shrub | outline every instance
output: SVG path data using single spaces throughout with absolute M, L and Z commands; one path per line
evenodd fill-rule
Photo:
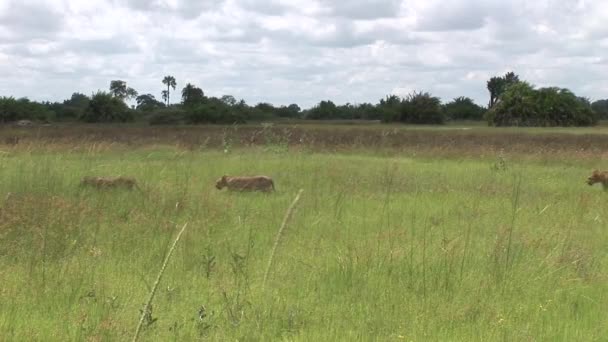
M 149 116 L 148 121 L 150 125 L 177 125 L 182 124 L 184 120 L 186 115 L 186 111 L 179 109 L 164 109 L 166 110 L 161 110 L 154 112 Z
M 608 99 L 603 99 L 605 100 L 598 100 L 592 103 L 591 105 L 592 109 L 596 112 L 601 119 L 608 119 Z
M 245 122 L 244 118 L 240 113 L 224 103 L 220 99 L 214 98 L 209 98 L 205 103 L 188 109 L 186 113 L 186 122 L 192 124 L 212 123 L 213 124 L 224 124 L 243 123 Z
M 8 122 L 26 119 L 31 120 L 48 121 L 55 118 L 55 112 L 51 111 L 48 106 L 40 103 L 31 101 L 26 98 L 15 99 L 12 97 L 0 97 L 0 122 Z
M 399 121 L 406 123 L 419 124 L 443 124 L 445 120 L 445 116 L 441 107 L 441 103 L 439 98 L 433 96 L 427 92 L 417 92 L 413 91 L 402 101 L 401 105 Z
M 450 102 L 444 105 L 444 110 L 446 117 L 452 120 L 483 120 L 484 108 L 474 103 L 473 100 L 467 97 L 459 97 Z
M 90 123 L 103 122 L 107 123 L 112 122 L 125 122 L 133 120 L 133 114 L 122 100 L 113 96 L 106 92 L 100 91 L 95 94 L 92 97 L 87 108 L 81 118 L 81 120 Z
M 503 126 L 587 126 L 596 124 L 598 119 L 597 115 L 592 109 L 588 101 L 580 98 L 567 89 L 553 87 L 536 89 L 527 82 L 519 82 L 507 88 L 493 108 L 487 112 L 486 117 L 490 125 Z

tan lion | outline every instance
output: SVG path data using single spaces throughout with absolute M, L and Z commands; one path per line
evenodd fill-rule
M 221 190 L 222 188 L 226 187 L 230 190 L 237 191 L 258 191 L 269 192 L 275 190 L 273 181 L 270 177 L 264 176 L 258 176 L 240 177 L 228 176 L 224 175 L 224 176 L 217 180 L 215 184 L 216 188 Z
M 138 187 L 136 180 L 134 178 L 126 177 L 97 177 L 85 176 L 81 182 L 81 186 L 92 186 L 98 188 L 121 188 L 133 189 L 134 187 Z
M 587 184 L 589 185 L 593 185 L 597 183 L 601 183 L 603 187 L 603 189 L 608 191 L 608 171 L 602 171 L 594 170 L 592 174 L 587 180 Z

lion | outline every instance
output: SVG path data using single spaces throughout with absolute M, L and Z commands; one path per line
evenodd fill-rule
M 249 176 L 243 177 L 227 176 L 225 175 L 218 179 L 215 184 L 216 188 L 220 190 L 226 186 L 229 190 L 240 191 L 257 191 L 270 192 L 275 190 L 274 181 L 270 177 L 264 176 Z
M 591 186 L 597 183 L 601 183 L 603 187 L 604 190 L 608 191 L 608 171 L 604 171 L 594 170 L 592 174 L 587 180 L 587 184 Z
M 139 188 L 135 179 L 128 177 L 97 177 L 85 176 L 81 181 L 80 186 L 92 186 L 98 188 L 118 188 L 120 187 L 128 189 Z

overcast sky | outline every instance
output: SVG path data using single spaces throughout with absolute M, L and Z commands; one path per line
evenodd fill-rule
M 488 97 L 485 83 L 488 78 L 512 70 L 536 86 L 560 86 L 592 99 L 608 98 L 608 0 L 485 0 L 225 0 L 0 0 L 0 96 L 28 97 L 35 100 L 63 100 L 75 92 L 90 94 L 98 89 L 107 90 L 112 79 L 121 79 L 140 93 L 151 93 L 160 99 L 163 75 L 176 76 L 178 92 L 188 81 L 200 87 L 210 96 L 232 95 L 249 103 L 268 102 L 278 105 L 293 103 L 308 107 L 324 99 L 330 99 L 339 104 L 369 102 L 375 103 L 387 94 L 403 95 L 413 90 L 428 91 L 446 101 L 458 96 L 468 96 L 485 106 Z

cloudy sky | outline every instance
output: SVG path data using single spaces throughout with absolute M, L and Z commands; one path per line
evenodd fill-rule
M 213 96 L 231 94 L 250 103 L 269 102 L 278 105 L 293 103 L 308 107 L 323 99 L 330 99 L 337 103 L 376 102 L 387 94 L 403 95 L 413 90 L 429 91 L 446 101 L 461 95 L 472 97 L 480 104 L 487 104 L 486 79 L 512 70 L 536 86 L 552 85 L 569 88 L 579 95 L 593 99 L 608 98 L 608 0 L 446 0 L 60 0 L 0 0 L 0 96 L 25 96 L 37 100 L 63 100 L 76 91 L 89 94 L 99 89 L 107 89 L 111 80 L 120 78 L 141 93 L 151 93 L 160 98 L 163 75 L 176 76 L 178 91 L 189 81 Z

